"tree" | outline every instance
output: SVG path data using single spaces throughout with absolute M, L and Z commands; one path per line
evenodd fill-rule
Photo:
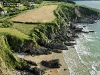
M 13 21 L 8 20 L 4 20 L 2 24 L 2 27 L 6 28 L 10 27 L 14 25 Z
M 43 0 L 35 0 L 35 3 L 39 3 L 39 4 L 43 2 Z

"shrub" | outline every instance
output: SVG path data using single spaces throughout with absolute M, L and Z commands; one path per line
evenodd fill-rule
M 6 28 L 10 27 L 14 25 L 13 21 L 8 20 L 4 20 L 2 24 L 2 27 Z

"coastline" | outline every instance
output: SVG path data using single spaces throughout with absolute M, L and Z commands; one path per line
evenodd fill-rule
M 32 55 L 26 56 L 25 55 L 24 59 L 33 61 L 37 63 L 39 65 L 37 67 L 41 69 L 41 70 L 45 70 L 45 74 L 43 75 L 70 75 L 67 64 L 66 63 L 63 56 L 63 52 L 61 53 L 54 53 L 47 55 L 31 56 Z M 45 67 L 40 64 L 41 61 L 43 60 L 47 60 L 48 61 L 53 59 L 59 59 L 60 63 L 62 66 L 59 68 L 53 68 L 55 69 Z M 32 66 L 30 67 L 34 67 L 36 66 Z
M 71 75 L 90 75 L 89 70 L 87 67 L 86 65 L 85 67 L 85 65 L 82 61 L 78 55 L 78 54 L 75 47 L 69 46 L 68 47 L 68 51 L 63 51 L 64 55 L 65 56 L 67 57 L 64 57 L 66 63 L 67 63 L 70 74 Z

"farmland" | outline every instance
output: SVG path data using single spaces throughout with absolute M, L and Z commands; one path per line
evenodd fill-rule
M 53 11 L 57 8 L 57 5 L 45 5 L 47 6 L 43 6 L 37 9 L 31 10 L 25 13 L 19 15 L 15 17 L 14 17 L 10 19 L 14 21 L 25 22 L 50 22 L 54 20 L 55 18 Z

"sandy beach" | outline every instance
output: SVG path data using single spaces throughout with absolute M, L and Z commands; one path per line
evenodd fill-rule
M 24 59 L 33 61 L 37 63 L 38 64 L 38 68 L 42 69 L 40 70 L 45 70 L 45 74 L 43 75 L 70 75 L 69 72 L 68 67 L 64 60 L 63 55 L 63 53 L 51 53 L 53 54 L 45 55 L 36 56 L 32 56 L 28 55 L 30 56 L 25 56 Z M 48 61 L 53 59 L 59 59 L 60 60 L 60 64 L 63 65 L 59 68 L 57 68 L 53 69 L 42 66 L 40 63 L 42 60 L 47 60 Z M 33 65 L 32 67 L 34 67 Z

